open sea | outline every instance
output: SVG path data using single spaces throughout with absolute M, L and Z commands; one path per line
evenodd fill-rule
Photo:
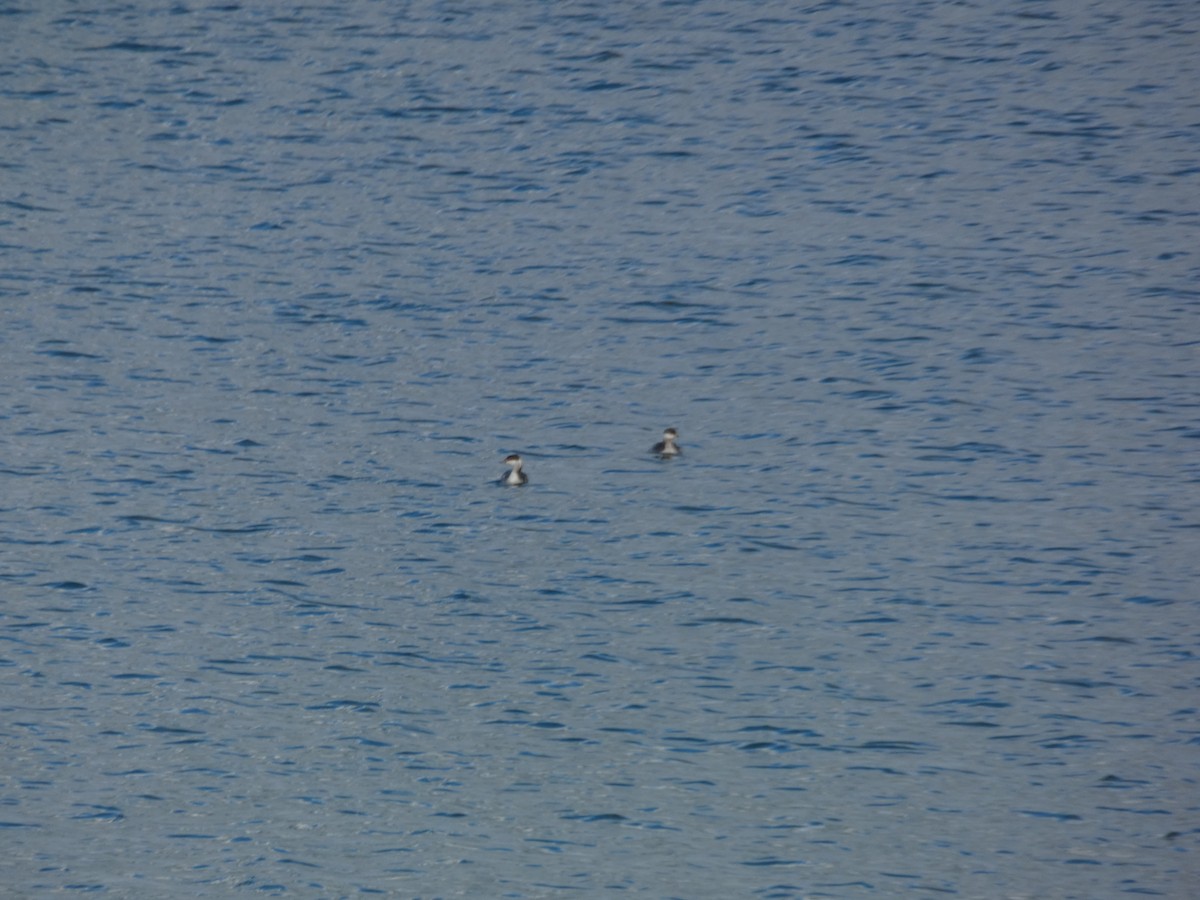
M 0 2 L 0 895 L 137 898 L 748 898 L 1196 898 L 1200 881 L 1200 32 L 1194 4 L 1175 0 L 813 0 L 316 0 L 312 2 Z M 679 429 L 682 457 L 661 461 L 648 451 L 668 425 Z M 527 487 L 497 485 L 509 452 L 524 456 Z

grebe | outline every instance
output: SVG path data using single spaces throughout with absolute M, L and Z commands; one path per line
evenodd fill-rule
M 667 428 L 663 434 L 663 440 L 655 444 L 652 448 L 652 452 L 662 457 L 673 457 L 681 454 L 683 452 L 676 442 L 677 432 L 675 428 Z
M 511 470 L 501 476 L 499 483 L 510 486 L 519 486 L 528 483 L 528 477 L 522 470 L 523 459 L 519 455 L 514 453 L 507 456 L 504 461 L 506 465 L 510 466 Z

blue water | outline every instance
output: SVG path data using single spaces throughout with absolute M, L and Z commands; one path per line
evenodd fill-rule
M 839 898 L 951 895 L 975 898 L 1194 897 L 1199 868 L 1198 563 L 1200 36 L 1188 3 L 607 2 L 86 5 L 57 0 L 0 9 L 0 827 L 0 881 L 12 897 L 83 893 L 117 896 Z M 683 458 L 661 462 L 646 452 L 668 424 L 680 429 Z M 496 486 L 511 451 L 526 457 L 527 488 Z

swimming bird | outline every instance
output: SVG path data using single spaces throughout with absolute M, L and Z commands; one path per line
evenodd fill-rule
M 663 440 L 657 443 L 652 447 L 651 452 L 655 453 L 664 458 L 680 455 L 683 452 L 676 442 L 677 432 L 675 428 L 666 428 L 663 434 Z
M 500 484 L 511 486 L 520 486 L 528 483 L 528 477 L 522 470 L 523 461 L 520 455 L 514 453 L 507 456 L 504 461 L 511 469 L 500 477 Z

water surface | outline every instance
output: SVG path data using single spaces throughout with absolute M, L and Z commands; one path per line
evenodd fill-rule
M 718 3 L 384 4 L 354 1 L 292 9 L 229 5 L 82 7 L 64 1 L 5 10 L 0 107 L 4 153 L 0 449 L 0 768 L 5 882 L 16 896 L 85 892 L 116 896 L 681 897 L 1187 897 L 1196 868 L 1197 430 L 1197 29 L 1179 4 Z M 667 424 L 680 428 L 684 457 L 660 462 L 646 451 Z M 504 454 L 525 455 L 530 486 L 498 488 Z

